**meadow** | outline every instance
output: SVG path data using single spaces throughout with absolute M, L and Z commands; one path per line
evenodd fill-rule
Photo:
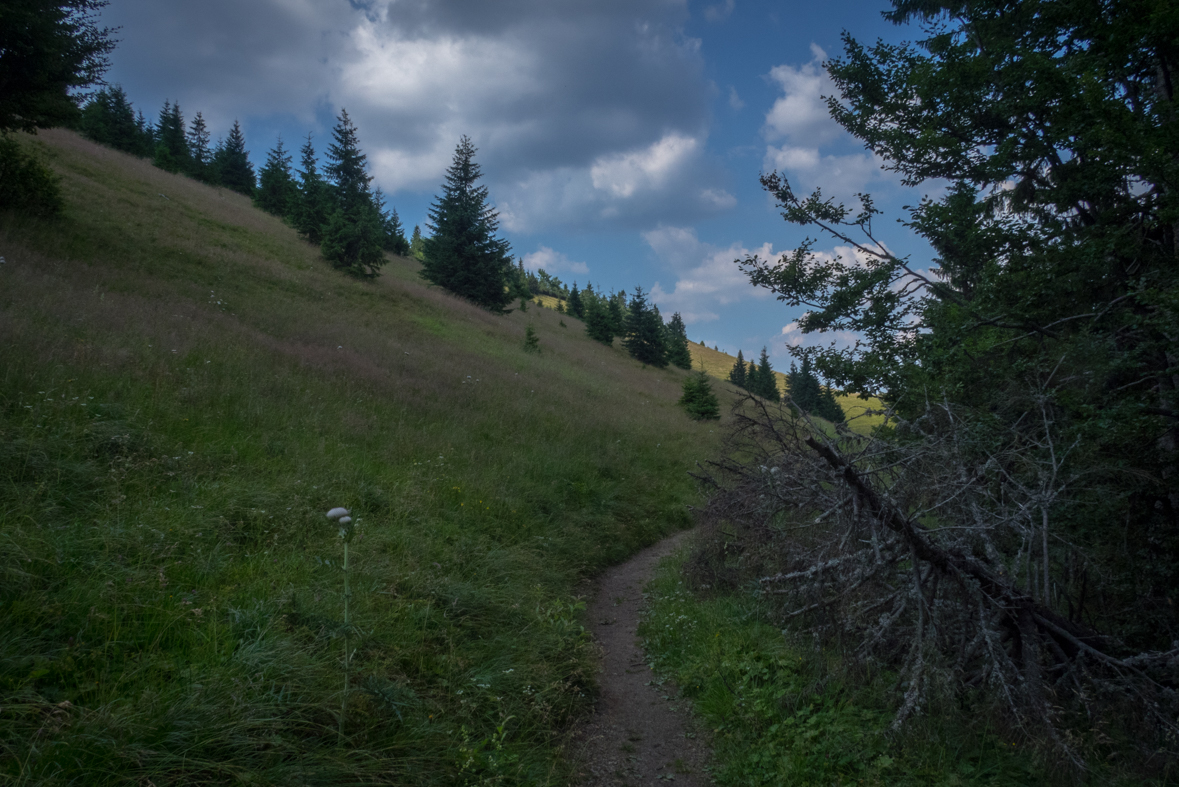
M 644 368 L 620 350 L 589 341 L 576 321 L 541 308 L 496 317 L 421 282 L 416 261 L 392 257 L 376 281 L 355 280 L 333 270 L 282 221 L 254 209 L 246 198 L 173 175 L 62 130 L 33 139 L 63 180 L 66 212 L 52 221 L 0 214 L 0 710 L 0 782 L 11 784 L 562 784 L 569 768 L 561 752 L 569 722 L 589 709 L 594 693 L 591 646 L 580 622 L 587 577 L 691 522 L 688 508 L 698 497 L 687 471 L 715 450 L 723 424 L 691 422 L 676 405 L 685 372 Z M 325 512 L 337 505 L 350 509 L 357 531 L 350 545 L 350 626 L 344 627 L 342 543 Z M 529 323 L 539 335 L 541 354 L 524 353 L 521 345 Z

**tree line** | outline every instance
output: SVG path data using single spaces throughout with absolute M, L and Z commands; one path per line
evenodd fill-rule
M 357 128 L 345 110 L 341 109 L 326 152 L 326 163 L 321 173 L 310 133 L 301 148 L 299 170 L 295 168 L 281 137 L 267 155 L 266 163 L 256 174 L 239 121 L 235 120 L 227 135 L 215 143 L 202 113 L 198 111 L 186 125 L 179 103 L 166 100 L 154 124 L 148 121 L 141 110 L 137 112 L 120 85 L 101 89 L 83 106 L 77 123 L 79 131 L 90 140 L 151 160 L 155 166 L 251 197 L 257 206 L 284 219 L 310 242 L 320 246 L 324 257 L 336 267 L 361 276 L 375 276 L 384 262 L 384 251 L 405 255 L 411 251 L 395 208 L 388 208 L 380 188 L 372 188 L 365 155 L 360 148 Z

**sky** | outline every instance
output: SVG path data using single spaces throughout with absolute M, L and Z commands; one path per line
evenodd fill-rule
M 844 198 L 868 190 L 885 213 L 881 235 L 888 249 L 926 268 L 929 247 L 894 221 L 919 198 L 828 116 L 824 97 L 836 92 L 821 63 L 842 53 L 844 31 L 861 42 L 913 40 L 921 31 L 889 24 L 879 15 L 890 6 L 882 0 L 759 2 L 746 0 L 206 0 L 111 0 L 101 23 L 120 28 L 106 82 L 123 86 L 135 106 L 153 120 L 166 100 L 179 103 L 186 122 L 199 110 L 216 138 L 239 119 L 256 168 L 279 137 L 295 154 L 309 132 L 321 157 L 341 107 L 353 118 L 372 174 L 408 230 L 422 226 L 461 136 L 470 136 L 505 237 L 529 269 L 543 268 L 567 283 L 592 281 L 597 290 L 647 290 L 665 317 L 680 311 L 692 340 L 754 357 L 765 345 L 776 368 L 789 366 L 788 345 L 848 342 L 850 336 L 800 336 L 795 325 L 803 309 L 790 308 L 750 284 L 734 261 L 754 253 L 773 260 L 814 234 L 823 253 L 847 255 L 831 240 L 785 222 L 759 183 L 759 174 L 778 169 L 799 190 Z

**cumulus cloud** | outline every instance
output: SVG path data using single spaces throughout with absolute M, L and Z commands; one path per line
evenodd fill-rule
M 800 66 L 780 65 L 770 70 L 769 79 L 783 92 L 766 115 L 762 131 L 768 143 L 763 162 L 765 169 L 784 171 L 801 192 L 808 193 L 818 186 L 826 195 L 850 204 L 855 193 L 866 191 L 873 182 L 895 180 L 881 170 L 883 159 L 870 152 L 839 153 L 829 151 L 836 145 L 860 147 L 830 116 L 825 97 L 837 94 L 837 89 L 822 65 L 828 56 L 821 48 L 811 44 L 812 60 Z
M 518 227 L 633 220 L 631 201 L 642 199 L 645 218 L 692 213 L 696 217 L 731 207 L 718 167 L 710 167 L 702 155 L 714 87 L 705 77 L 699 41 L 684 34 L 688 5 L 678 0 L 572 0 L 559 4 L 538 0 L 475 4 L 462 0 L 210 0 L 197 4 L 123 0 L 106 8 L 102 22 L 123 27 L 109 79 L 122 83 L 150 117 L 165 99 L 180 100 L 188 115 L 200 109 L 216 131 L 241 117 L 252 149 L 264 149 L 272 140 L 254 138 L 252 129 L 301 128 L 315 131 L 319 149 L 341 105 L 352 115 L 378 182 L 391 197 L 401 190 L 427 192 L 438 184 L 461 134 L 472 137 L 493 196 L 504 193 Z M 543 199 L 531 200 L 516 192 L 529 183 L 548 187 Z M 696 187 L 684 192 L 688 177 Z
M 536 251 L 525 255 L 523 259 L 525 267 L 534 271 L 542 269 L 551 274 L 568 273 L 584 275 L 589 273 L 589 269 L 585 262 L 571 261 L 566 255 L 542 244 Z
M 720 319 L 720 308 L 732 305 L 744 299 L 765 299 L 771 295 L 768 291 L 753 287 L 734 261 L 753 254 L 766 258 L 775 257 L 771 244 L 766 243 L 753 250 L 737 242 L 724 248 L 700 241 L 692 228 L 661 226 L 644 233 L 643 237 L 657 257 L 676 274 L 676 281 L 669 290 L 657 281 L 651 290 L 651 298 L 665 312 L 679 311 L 688 325 Z
M 630 198 L 637 190 L 644 189 L 649 190 L 663 186 L 671 175 L 682 168 L 698 151 L 699 142 L 694 138 L 676 134 L 669 134 L 643 150 L 602 157 L 592 165 L 590 172 L 593 186 L 616 197 Z

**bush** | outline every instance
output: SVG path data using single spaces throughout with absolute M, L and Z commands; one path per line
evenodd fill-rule
M 45 216 L 59 214 L 63 207 L 59 178 L 37 156 L 26 151 L 12 135 L 0 133 L 0 210 L 15 210 Z

